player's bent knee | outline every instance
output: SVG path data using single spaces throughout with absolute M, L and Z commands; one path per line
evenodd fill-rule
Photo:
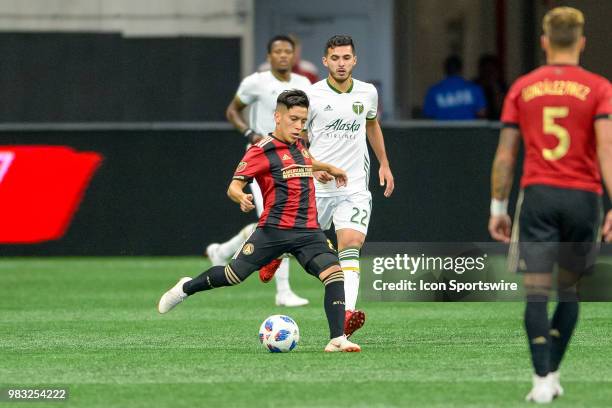
M 355 248 L 360 249 L 363 245 L 365 241 L 366 235 L 362 232 L 346 228 L 337 231 L 338 239 L 338 246 L 340 249 Z
M 341 270 L 337 256 L 334 254 L 329 252 L 325 252 L 317 255 L 310 260 L 306 266 L 305 270 L 306 269 L 308 273 L 323 280 L 323 274 L 328 274 L 333 271 L 327 271 L 332 268 L 336 268 L 337 270 Z
M 524 284 L 527 302 L 547 302 L 548 300 L 549 293 L 552 287 L 552 273 L 533 273 L 525 273 L 524 278 Z
M 557 301 L 562 302 L 577 302 L 579 301 L 579 297 L 577 292 L 577 288 L 574 286 L 570 287 L 559 287 L 557 291 L 557 295 L 558 297 Z
M 344 282 L 344 273 L 338 265 L 335 265 L 328 268 L 321 273 L 319 277 L 323 284 L 327 286 L 331 283 L 338 282 Z
M 354 237 L 340 241 L 338 243 L 339 248 L 345 249 L 350 248 L 354 248 L 361 249 L 365 241 L 365 236 L 361 237 Z

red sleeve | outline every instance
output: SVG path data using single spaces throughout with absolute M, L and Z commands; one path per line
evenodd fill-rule
M 515 81 L 510 89 L 505 98 L 502 111 L 501 121 L 504 127 L 512 127 L 519 128 L 519 113 L 518 106 L 517 102 L 520 95 L 520 88 Z
M 233 180 L 240 180 L 250 182 L 259 174 L 267 170 L 268 166 L 268 161 L 262 148 L 255 145 L 248 149 L 246 153 L 239 163 L 233 176 Z
M 612 119 L 612 86 L 608 80 L 604 80 L 602 86 L 599 87 L 598 97 L 597 102 L 595 113 L 595 119 Z

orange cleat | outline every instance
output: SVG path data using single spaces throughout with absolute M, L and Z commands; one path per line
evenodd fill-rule
M 259 277 L 262 282 L 266 283 L 270 281 L 274 276 L 281 263 L 282 259 L 275 259 L 268 264 L 262 267 L 259 271 Z
M 365 322 L 366 317 L 364 311 L 356 310 L 352 311 L 348 310 L 345 312 L 345 316 L 344 333 L 348 339 L 352 334 L 363 326 Z

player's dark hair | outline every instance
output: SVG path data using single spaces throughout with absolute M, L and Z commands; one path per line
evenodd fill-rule
M 277 41 L 287 42 L 291 44 L 293 50 L 294 48 L 295 50 L 295 43 L 293 39 L 286 35 L 276 35 L 269 40 L 267 46 L 267 50 L 268 54 L 270 54 L 272 50 L 273 43 Z
M 460 57 L 456 55 L 451 55 L 445 60 L 444 64 L 444 68 L 446 75 L 457 75 L 461 73 L 462 71 L 463 65 L 462 61 Z
M 309 106 L 309 100 L 305 92 L 301 90 L 295 89 L 287 90 L 283 92 L 278 96 L 277 101 L 277 105 L 282 104 L 288 109 L 297 106 L 308 108 Z
M 327 55 L 329 47 L 333 49 L 340 46 L 345 46 L 350 45 L 352 50 L 353 54 L 355 54 L 355 48 L 354 43 L 352 37 L 345 35 L 335 35 L 329 39 L 326 44 L 324 51 L 324 55 Z

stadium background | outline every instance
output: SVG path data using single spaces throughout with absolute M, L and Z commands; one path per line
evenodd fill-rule
M 317 63 L 321 74 L 321 45 L 332 33 L 351 33 L 356 40 L 359 62 L 354 76 L 377 84 L 381 97 L 381 119 L 398 188 L 392 200 L 383 199 L 372 177 L 375 211 L 369 239 L 376 241 L 487 241 L 488 175 L 497 140 L 498 123 L 488 121 L 443 124 L 412 119 L 429 85 L 442 78 L 441 62 L 452 52 L 464 58 L 466 78 L 475 76 L 478 56 L 483 53 L 499 54 L 507 83 L 541 63 L 542 55 L 537 44 L 541 15 L 557 1 L 462 0 L 450 2 L 428 1 L 334 1 L 337 14 L 327 11 L 326 1 L 314 0 L 305 5 L 271 1 L 88 1 L 4 1 L 0 3 L 0 85 L 0 145 L 62 145 L 102 154 L 103 159 L 64 238 L 34 245 L 0 245 L 0 252 L 7 255 L 195 255 L 212 239 L 223 239 L 253 218 L 238 213 L 226 198 L 224 191 L 243 146 L 243 140 L 224 120 L 224 111 L 240 80 L 265 60 L 265 42 L 278 32 L 293 32 L 302 39 L 302 58 Z M 611 10 L 598 1 L 563 2 L 578 5 L 586 14 L 588 43 L 583 66 L 612 77 L 606 32 Z
M 354 337 L 365 350 L 357 355 L 328 355 L 322 352 L 327 334 L 320 283 L 292 265 L 291 286 L 312 304 L 291 310 L 274 306 L 274 288 L 251 278 L 238 287 L 197 296 L 172 314 L 160 316 L 154 308 L 162 292 L 180 276 L 193 276 L 210 265 L 201 252 L 208 242 L 228 238 L 253 217 L 241 213 L 225 196 L 226 185 L 244 148 L 244 139 L 224 120 L 224 111 L 241 78 L 253 72 L 264 59 L 266 38 L 283 31 L 297 34 L 303 42 L 303 58 L 319 64 L 323 41 L 334 33 L 354 34 L 359 62 L 354 76 L 378 84 L 382 103 L 382 125 L 397 187 L 392 199 L 386 200 L 372 178 L 374 214 L 368 241 L 488 241 L 489 174 L 500 124 L 490 121 L 441 123 L 416 119 L 427 87 L 442 78 L 442 61 L 451 52 L 463 56 L 466 78 L 473 78 L 480 53 L 499 54 L 507 83 L 542 62 L 538 41 L 541 17 L 548 8 L 562 4 L 579 7 L 586 15 L 587 46 L 582 65 L 611 79 L 609 38 L 612 7 L 608 1 L 506 0 L 347 0 L 295 2 L 259 0 L 0 0 L 0 243 L 10 223 L 15 232 L 38 228 L 67 180 L 49 178 L 49 160 L 39 158 L 21 191 L 29 198 L 5 194 L 11 170 L 3 176 L 6 146 L 67 146 L 79 152 L 97 152 L 103 157 L 66 232 L 59 239 L 32 244 L 0 244 L 0 406 L 39 407 L 40 403 L 6 403 L 2 395 L 7 388 L 68 387 L 68 407 L 241 407 L 290 405 L 304 407 L 521 407 L 532 378 L 522 320 L 523 302 L 377 302 L 360 300 L 369 320 Z M 554 403 L 557 407 L 609 407 L 612 397 L 609 337 L 612 333 L 612 310 L 606 302 L 583 304 L 581 319 L 562 372 L 566 396 Z M 264 352 L 257 340 L 257 329 L 265 316 L 287 312 L 299 323 L 302 339 L 296 351 L 281 356 Z M 609 271 L 610 259 L 603 257 L 602 264 Z M 5 211 L 8 200 L 17 214 Z M 502 255 L 493 259 L 503 266 Z

